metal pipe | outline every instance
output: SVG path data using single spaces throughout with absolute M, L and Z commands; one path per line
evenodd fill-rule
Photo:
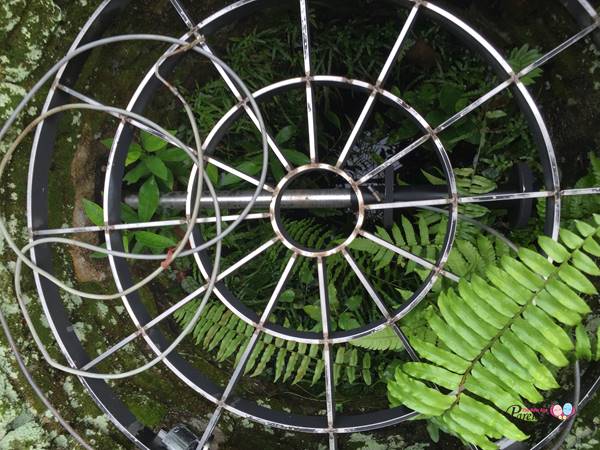
M 309 189 L 287 190 L 281 197 L 281 207 L 288 209 L 319 208 L 349 208 L 354 206 L 356 201 L 353 191 L 349 189 L 336 188 L 338 189 Z M 428 186 L 426 187 L 400 187 L 394 194 L 394 201 L 425 200 L 435 199 L 443 197 L 446 192 L 444 187 L 440 188 Z M 241 208 L 246 206 L 252 196 L 252 191 L 221 191 L 216 193 L 221 208 Z M 185 210 L 187 196 L 186 192 L 173 192 L 161 195 L 159 205 L 162 209 Z M 255 208 L 268 208 L 273 199 L 272 193 L 264 191 L 258 197 L 255 204 Z M 380 203 L 380 199 L 384 199 L 384 194 L 376 192 L 363 192 L 364 199 L 366 204 Z M 139 203 L 138 195 L 128 195 L 124 200 L 127 205 L 133 208 L 137 208 Z M 210 208 L 214 206 L 212 197 L 207 195 L 201 198 L 200 205 L 204 208 Z

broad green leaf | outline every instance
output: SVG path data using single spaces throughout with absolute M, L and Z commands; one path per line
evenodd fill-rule
M 310 163 L 310 159 L 308 155 L 299 151 L 291 149 L 283 149 L 282 152 L 285 158 L 292 164 L 297 166 L 304 165 Z
M 125 165 L 128 166 L 133 163 L 140 159 L 141 156 L 143 151 L 140 145 L 136 143 L 132 143 L 128 150 Z
M 499 330 L 505 326 L 507 318 L 491 307 L 487 302 L 482 300 L 475 292 L 470 284 L 463 279 L 460 280 L 458 287 L 459 291 L 462 298 L 472 311 L 480 317 L 484 321 Z
M 532 403 L 538 403 L 543 401 L 543 397 L 531 382 L 524 380 L 520 378 L 503 364 L 490 352 L 487 352 L 481 360 L 481 363 L 491 372 L 511 386 L 514 391 Z
M 544 336 L 544 338 L 563 351 L 569 351 L 573 349 L 573 344 L 567 333 L 558 325 L 541 309 L 538 306 L 530 305 L 523 313 L 524 318 Z
M 181 162 L 185 161 L 189 159 L 189 155 L 183 150 L 179 148 L 173 147 L 165 148 L 160 150 L 156 152 L 156 156 L 164 162 Z
M 138 215 L 136 211 L 128 205 L 125 203 L 121 202 L 121 210 L 120 208 L 121 214 L 121 220 L 125 223 L 134 223 L 138 221 Z
M 584 300 L 579 295 L 560 280 L 554 279 L 549 282 L 546 286 L 546 290 L 560 302 L 571 310 L 579 313 L 580 314 L 587 314 L 591 312 L 590 308 Z
M 514 321 L 510 329 L 515 333 L 515 335 L 519 338 L 532 349 L 540 354 L 556 367 L 564 367 L 568 365 L 569 361 L 562 352 L 562 351 L 545 339 L 541 333 L 524 319 L 519 318 Z
M 502 435 L 514 440 L 521 441 L 525 440 L 529 437 L 522 432 L 503 415 L 489 406 L 477 401 L 466 395 L 461 398 L 459 406 L 466 413 L 486 424 L 497 429 Z
M 255 175 L 260 172 L 261 166 L 259 162 L 253 161 L 245 161 L 237 166 L 236 169 L 246 174 L 251 176 Z M 220 186 L 224 187 L 236 184 L 243 181 L 235 175 L 228 173 L 224 173 L 221 178 Z
M 536 295 L 535 303 L 543 310 L 560 322 L 570 326 L 574 326 L 581 321 L 580 315 L 562 302 L 556 297 L 551 294 L 546 290 L 543 290 Z
M 104 226 L 104 219 L 103 208 L 99 205 L 94 202 L 90 201 L 86 199 L 82 199 L 82 202 L 85 214 L 92 223 L 97 226 Z
M 530 270 L 522 263 L 514 259 L 504 255 L 500 260 L 505 271 L 521 284 L 523 286 L 531 291 L 536 291 L 544 287 L 544 280 L 541 278 Z
M 319 306 L 313 305 L 305 305 L 303 308 L 304 312 L 312 319 L 320 323 L 321 319 L 321 311 Z
M 518 304 L 523 305 L 527 303 L 531 297 L 531 292 L 527 290 L 514 280 L 509 274 L 495 266 L 490 266 L 486 271 L 486 273 L 491 282 L 501 291 L 509 296 Z
M 461 376 L 440 367 L 425 363 L 419 362 L 409 362 L 402 365 L 402 370 L 409 375 L 415 378 L 419 378 L 423 380 L 432 382 L 449 390 L 453 391 L 457 389 L 461 381 Z
M 575 267 L 585 273 L 589 275 L 596 276 L 600 276 L 600 270 L 594 261 L 588 256 L 584 253 L 578 250 L 572 253 L 572 262 Z
M 427 319 L 430 326 L 437 335 L 451 350 L 459 356 L 465 359 L 470 360 L 474 359 L 479 353 L 478 349 L 473 347 L 470 342 L 464 339 L 452 329 L 436 314 L 433 314 Z
M 140 162 L 131 170 L 126 173 L 123 179 L 128 185 L 134 184 L 138 181 L 143 177 L 150 175 L 150 171 L 146 165 L 142 162 Z
M 150 172 L 159 178 L 163 180 L 167 180 L 168 176 L 169 169 L 159 157 L 155 156 L 148 156 L 143 159 L 144 163 Z
M 277 134 L 275 138 L 275 141 L 279 146 L 288 142 L 293 138 L 296 133 L 296 127 L 293 125 L 288 125 L 280 130 Z
M 160 138 L 156 136 L 145 131 L 141 131 L 140 134 L 141 142 L 144 149 L 149 152 L 154 152 L 162 149 L 167 146 L 167 142 Z
M 214 186 L 218 185 L 219 175 L 217 167 L 212 164 L 207 164 L 205 165 L 206 175 L 207 173 L 209 179 Z
M 583 239 L 582 239 L 574 233 L 564 228 L 561 228 L 559 233 L 561 241 L 569 248 L 573 249 L 577 249 L 583 245 Z
M 157 183 L 154 177 L 149 177 L 140 188 L 138 195 L 139 204 L 138 207 L 138 214 L 140 221 L 145 222 L 150 221 L 157 209 L 159 204 L 159 197 L 160 195 Z
M 526 368 L 533 379 L 535 385 L 542 389 L 547 390 L 560 387 L 554 377 L 546 367 L 541 364 L 536 354 L 510 331 L 502 335 L 501 340 L 510 350 L 516 360 L 525 368 Z
M 597 242 L 592 238 L 587 238 L 585 242 L 583 249 L 587 252 L 594 256 L 599 257 L 600 257 L 600 244 Z
M 548 261 L 548 260 L 538 253 L 526 248 L 519 248 L 519 256 L 524 263 L 531 269 L 542 276 L 547 277 L 555 271 L 555 266 Z
M 159 234 L 147 231 L 138 231 L 134 233 L 134 235 L 137 241 L 148 247 L 156 249 L 165 249 L 173 247 L 176 245 L 176 242 L 170 238 Z
M 573 267 L 569 265 L 563 264 L 558 273 L 560 278 L 569 285 L 569 286 L 577 291 L 588 294 L 593 294 L 597 293 L 597 291 L 593 284 L 579 271 Z
M 561 263 L 565 261 L 569 256 L 568 250 L 559 243 L 550 238 L 546 236 L 538 236 L 538 242 L 543 251 L 551 258 L 556 262 Z

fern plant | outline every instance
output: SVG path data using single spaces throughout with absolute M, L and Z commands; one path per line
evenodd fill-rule
M 564 198 L 562 212 L 564 217 L 575 219 L 579 219 L 589 217 L 592 213 L 600 210 L 600 199 L 596 196 L 573 196 Z M 575 188 L 587 188 L 600 186 L 600 157 L 591 152 L 588 155 L 590 166 L 587 174 L 576 182 Z
M 441 345 L 437 345 L 412 338 L 411 343 L 424 362 L 408 362 L 397 368 L 394 379 L 388 383 L 388 395 L 392 405 L 404 405 L 422 414 L 441 429 L 483 449 L 496 449 L 493 439 L 505 437 L 515 440 L 524 440 L 528 437 L 503 414 L 511 406 L 542 402 L 542 392 L 559 387 L 554 375 L 556 370 L 568 365 L 568 356 L 575 348 L 567 330 L 578 325 L 591 310 L 579 294 L 593 294 L 597 292 L 587 275 L 600 276 L 600 270 L 592 258 L 600 256 L 600 215 L 594 215 L 594 224 L 576 221 L 576 233 L 562 228 L 559 243 L 543 236 L 538 239 L 539 246 L 549 256 L 550 261 L 532 250 L 522 248 L 517 258 L 502 256 L 500 266 L 492 265 L 486 269 L 487 281 L 476 275 L 470 281 L 462 280 L 456 289 L 449 289 L 440 295 L 428 321 Z
M 269 367 L 273 367 L 273 381 L 291 382 L 293 384 L 310 381 L 311 386 L 322 380 L 324 365 L 321 346 L 315 344 L 311 345 L 280 339 L 267 334 L 262 334 L 245 367 L 245 374 L 255 377 L 264 373 Z M 206 311 L 201 317 L 192 335 L 196 343 L 209 352 L 216 353 L 216 361 L 222 362 L 236 354 L 235 365 L 238 362 L 253 331 L 253 327 L 240 319 L 221 303 L 214 301 L 207 305 Z M 372 385 L 372 363 L 370 353 L 344 346 L 338 346 L 334 359 L 334 377 L 337 384 L 343 381 L 353 384 L 360 378 L 366 385 Z M 189 323 L 198 305 L 193 302 L 175 312 L 175 319 L 183 323 Z

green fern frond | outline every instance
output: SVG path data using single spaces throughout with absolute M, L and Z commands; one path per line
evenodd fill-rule
M 592 258 L 600 256 L 600 215 L 594 215 L 595 224 L 576 222 L 576 233 L 562 228 L 559 243 L 542 236 L 538 241 L 541 249 L 551 258 L 552 262 L 532 250 L 520 249 L 518 258 L 502 257 L 499 265 L 487 266 L 486 280 L 475 274 L 471 281 L 462 280 L 456 289 L 449 289 L 439 296 L 436 309 L 432 308 L 429 323 L 442 346 L 437 346 L 415 339 L 411 341 L 424 362 L 409 362 L 397 368 L 394 379 L 387 386 L 392 405 L 402 404 L 419 412 L 425 417 L 433 418 L 440 428 L 484 449 L 497 449 L 491 440 L 505 436 L 516 441 L 528 438 L 501 413 L 514 405 L 522 405 L 526 402 L 537 403 L 543 400 L 541 392 L 559 387 L 551 369 L 568 366 L 568 354 L 576 348 L 564 328 L 578 325 L 591 310 L 580 294 L 596 294 L 596 289 L 587 276 L 600 274 L 600 270 Z M 578 331 L 579 354 L 587 357 L 589 344 Z M 439 390 L 425 384 L 435 384 Z
M 351 344 L 355 346 L 370 350 L 383 351 L 394 350 L 398 351 L 403 349 L 402 343 L 397 335 L 393 331 L 391 328 L 387 327 L 386 328 L 367 336 L 350 341 Z
M 261 375 L 269 368 L 273 368 L 274 382 L 281 381 L 293 384 L 310 381 L 312 385 L 323 380 L 323 358 L 320 346 L 315 344 L 309 345 L 281 339 L 266 334 L 262 334 L 245 367 L 245 373 L 253 377 Z M 216 353 L 216 361 L 221 362 L 235 357 L 234 362 L 237 364 L 253 331 L 253 327 L 240 319 L 221 303 L 214 301 L 209 303 L 192 333 L 194 341 L 208 352 Z M 372 384 L 371 357 L 367 352 L 341 344 L 337 351 L 334 364 L 334 372 L 337 382 L 346 381 L 351 384 L 355 383 L 360 376 L 366 385 Z M 185 326 L 193 316 L 197 307 L 197 302 L 192 302 L 175 312 L 176 321 Z
M 565 218 L 572 219 L 580 219 L 589 217 L 594 213 L 600 212 L 600 199 L 596 196 L 590 195 L 588 196 L 570 196 L 564 198 L 562 208 L 562 214 Z M 600 157 L 591 152 L 588 154 L 589 162 L 589 166 L 588 173 L 576 182 L 575 188 L 587 188 L 600 186 Z M 545 202 L 538 202 L 543 204 Z

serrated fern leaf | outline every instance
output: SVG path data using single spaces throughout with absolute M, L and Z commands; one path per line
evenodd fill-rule
M 293 384 L 309 381 L 313 384 L 323 381 L 323 358 L 320 345 L 310 345 L 279 339 L 267 334 L 262 334 L 245 367 L 245 373 L 254 377 L 264 374 L 267 369 L 272 369 L 274 382 L 281 381 Z M 235 358 L 234 364 L 238 362 L 253 331 L 252 327 L 241 320 L 221 303 L 214 301 L 208 304 L 205 311 L 192 332 L 195 342 L 208 352 L 216 353 L 216 361 L 221 362 Z M 372 380 L 371 365 L 371 356 L 359 349 L 341 345 L 334 367 L 340 382 L 356 383 L 359 379 L 369 386 Z M 175 312 L 175 319 L 184 326 L 193 318 L 198 303 L 192 302 Z
M 591 346 L 587 334 L 580 324 L 583 316 L 591 311 L 581 295 L 597 293 L 587 276 L 597 273 L 598 268 L 592 257 L 600 257 L 600 216 L 596 215 L 593 224 L 581 222 L 576 224 L 576 232 L 562 229 L 559 243 L 545 237 L 539 238 L 539 245 L 552 261 L 531 250 L 521 249 L 517 259 L 503 255 L 499 264 L 488 266 L 485 271 L 487 280 L 475 274 L 471 281 L 462 280 L 456 289 L 449 289 L 439 296 L 436 308 L 431 307 L 429 322 L 441 345 L 437 346 L 412 339 L 415 349 L 424 362 L 409 362 L 397 368 L 394 379 L 387 384 L 392 405 L 402 404 L 434 419 L 440 428 L 484 449 L 496 449 L 492 441 L 503 436 L 517 441 L 528 438 L 502 414 L 512 406 L 541 402 L 543 398 L 540 392 L 559 387 L 552 369 L 568 366 L 568 354 L 576 349 L 564 326 L 577 326 L 577 353 L 580 357 L 591 358 Z M 439 390 L 429 387 L 426 383 L 436 385 Z

